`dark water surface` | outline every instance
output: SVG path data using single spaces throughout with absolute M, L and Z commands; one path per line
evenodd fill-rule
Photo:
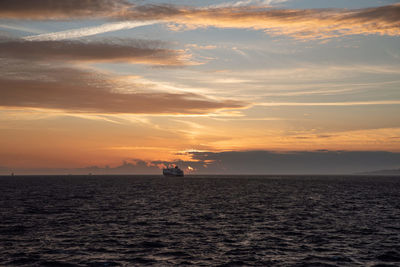
M 148 265 L 171 266 L 177 265 L 230 266 L 256 265 L 261 266 L 400 266 L 400 177 L 315 176 L 311 177 L 291 176 L 287 177 L 269 176 L 200 176 L 180 178 L 164 178 L 160 176 L 40 176 L 34 177 L 0 177 L 0 266 L 129 266 Z

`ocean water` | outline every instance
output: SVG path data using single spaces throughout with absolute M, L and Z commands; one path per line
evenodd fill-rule
M 400 266 L 400 177 L 311 176 L 197 176 L 181 178 L 154 176 L 34 176 L 28 177 L 0 177 L 0 266 L 140 266 L 144 265 L 167 266 L 185 265 L 208 266 Z

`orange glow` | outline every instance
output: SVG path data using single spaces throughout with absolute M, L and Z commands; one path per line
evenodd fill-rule
M 0 2 L 1 33 L 0 49 L 0 171 L 6 172 L 11 168 L 79 168 L 85 171 L 88 166 L 124 167 L 128 172 L 133 169 L 155 173 L 171 164 L 176 164 L 188 173 L 195 173 L 202 168 L 219 168 L 220 160 L 214 156 L 220 154 L 229 157 L 227 152 L 248 151 L 302 151 L 331 150 L 400 152 L 400 78 L 400 50 L 398 44 L 400 36 L 400 4 L 384 5 L 377 0 L 367 4 L 321 2 L 316 9 L 309 8 L 309 1 L 219 1 L 210 6 L 184 5 L 182 0 L 170 5 L 134 3 L 127 1 L 84 1 L 78 6 L 67 1 L 10 1 Z
M 28 119 L 30 115 L 24 114 L 25 120 L 3 122 L 0 134 L 0 145 L 2 149 L 0 155 L 0 161 L 5 165 L 12 167 L 83 167 L 95 165 L 104 166 L 118 166 L 122 161 L 139 159 L 147 161 L 158 161 L 191 160 L 191 156 L 184 151 L 197 151 L 268 150 L 284 151 L 315 150 L 321 149 L 336 150 L 357 150 L 361 151 L 374 150 L 400 151 L 400 128 L 388 128 L 323 132 L 317 133 L 313 130 L 298 132 L 292 132 L 284 130 L 282 122 L 274 120 L 275 126 L 268 121 L 263 125 L 253 120 L 247 121 L 222 123 L 211 118 L 198 118 L 195 124 L 193 118 L 165 119 L 156 123 L 150 120 L 147 124 L 127 122 L 120 124 L 115 124 L 101 120 L 90 120 L 65 116 L 59 116 L 57 120 L 49 119 L 42 119 L 33 123 Z M 188 125 L 181 120 L 193 121 Z M 157 168 L 164 168 L 160 164 Z

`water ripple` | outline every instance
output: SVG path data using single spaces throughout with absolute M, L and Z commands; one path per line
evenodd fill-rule
M 222 177 L 202 176 L 179 178 L 165 178 L 158 176 L 71 176 L 49 177 L 0 177 L 0 266 L 129 266 L 146 265 L 173 266 L 177 265 L 218 266 L 400 266 L 400 177 L 336 177 L 332 176 L 318 177 L 226 176 Z

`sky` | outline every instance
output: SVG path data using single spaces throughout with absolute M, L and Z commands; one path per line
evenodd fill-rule
M 0 173 L 78 173 L 82 172 L 153 173 L 168 165 L 180 164 L 187 173 L 267 173 L 350 173 L 400 167 L 400 0 L 305 0 L 177 1 L 79 0 L 1 0 L 0 5 Z

